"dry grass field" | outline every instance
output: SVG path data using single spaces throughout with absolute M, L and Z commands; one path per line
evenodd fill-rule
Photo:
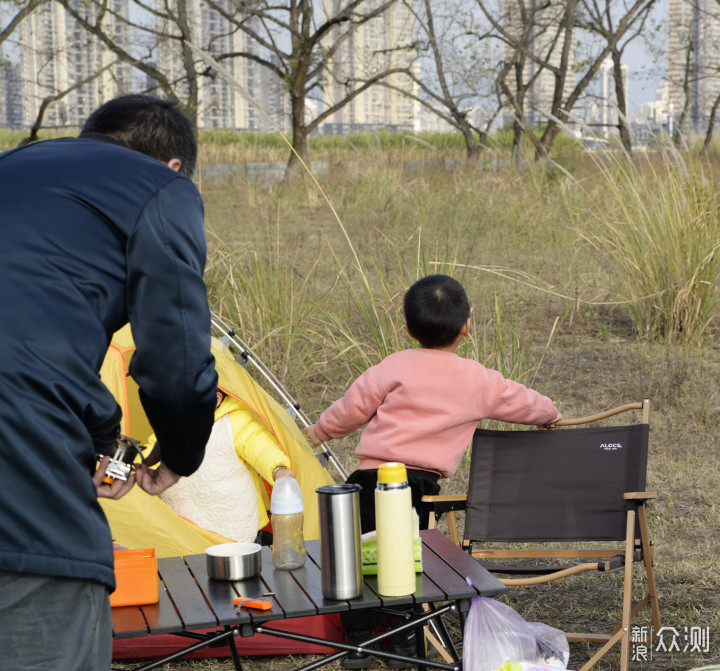
M 474 308 L 473 335 L 461 352 L 553 397 L 565 417 L 581 416 L 647 397 L 652 403 L 648 488 L 660 492 L 650 511 L 662 621 L 679 632 L 673 650 L 648 650 L 648 660 L 632 661 L 631 670 L 682 671 L 720 661 L 720 355 L 717 336 L 717 225 L 715 165 L 693 158 L 668 163 L 662 156 L 637 159 L 629 170 L 618 158 L 591 159 L 577 152 L 557 159 L 563 169 L 535 166 L 451 172 L 435 167 L 425 171 L 403 169 L 400 155 L 384 161 L 379 150 L 367 150 L 365 163 L 349 171 L 339 163 L 320 184 L 333 208 L 310 178 L 286 188 L 235 179 L 221 184 L 203 183 L 209 243 L 208 282 L 212 307 L 237 329 L 314 418 L 368 365 L 409 342 L 402 328 L 401 297 L 411 280 L 434 271 L 452 274 L 465 284 Z M 589 629 L 618 611 L 617 586 L 593 576 L 576 576 L 563 584 L 530 589 L 513 588 L 506 600 L 528 620 L 576 630 Z M 307 657 L 267 657 L 244 659 L 245 671 L 287 671 L 308 661 Z M 172 671 L 232 669 L 229 660 L 180 661 L 166 666 Z M 355 435 L 331 444 L 348 469 L 352 468 Z M 592 653 L 581 644 L 572 644 L 569 668 L 578 669 Z M 463 468 L 442 486 L 445 493 L 465 491 Z M 596 669 L 607 671 L 618 668 L 618 655 L 609 655 Z M 638 250 L 627 240 L 610 236 L 642 231 Z M 700 646 L 691 646 L 691 630 L 707 636 Z M 132 663 L 117 663 L 117 669 L 132 669 Z M 649 626 L 649 617 L 642 616 L 637 625 Z M 641 265 L 653 262 L 658 274 Z

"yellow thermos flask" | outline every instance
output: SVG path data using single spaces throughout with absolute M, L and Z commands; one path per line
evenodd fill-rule
M 407 478 L 407 471 L 404 463 L 390 462 L 379 465 L 377 486 L 375 492 L 375 504 L 377 547 L 377 577 L 379 594 L 386 596 L 401 596 L 414 593 L 416 589 L 411 492 Z

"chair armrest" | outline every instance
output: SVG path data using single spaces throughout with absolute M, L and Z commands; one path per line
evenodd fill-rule
M 466 507 L 467 495 L 444 495 L 426 495 L 421 498 L 422 502 L 432 504 L 433 510 L 438 514 L 446 513 L 450 511 L 465 510 Z
M 457 522 L 455 516 L 455 511 L 462 510 L 466 508 L 467 495 L 426 495 L 422 497 L 421 502 L 432 504 L 432 509 L 429 514 L 429 528 L 437 528 L 437 518 L 443 514 L 446 515 L 448 530 L 448 535 L 453 543 L 460 546 L 460 541 Z
M 628 492 L 623 495 L 624 500 L 642 500 L 655 499 L 659 496 L 657 492 Z
M 629 403 L 609 410 L 592 415 L 578 418 L 564 418 L 552 423 L 551 427 L 573 426 L 583 424 L 591 423 L 597 421 L 631 410 L 643 410 L 643 422 L 648 423 L 647 415 L 649 412 L 649 402 L 647 399 L 643 402 Z

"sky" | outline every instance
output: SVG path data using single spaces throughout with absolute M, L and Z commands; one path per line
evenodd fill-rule
M 638 108 L 643 103 L 655 100 L 657 87 L 664 76 L 666 66 L 663 58 L 659 63 L 656 55 L 652 54 L 642 38 L 638 37 L 627 47 L 625 60 L 629 68 L 629 82 L 628 87 L 631 104 Z M 653 22 L 662 21 L 667 17 L 667 0 L 661 0 L 656 4 L 652 17 Z M 660 40 L 664 43 L 660 46 L 665 47 L 665 30 L 659 32 Z

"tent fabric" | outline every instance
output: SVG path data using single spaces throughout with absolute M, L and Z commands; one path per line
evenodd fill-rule
M 190 521 L 177 515 L 173 510 L 158 497 L 149 495 L 138 487 L 134 487 L 126 496 L 118 500 L 100 499 L 100 504 L 103 508 L 110 525 L 113 541 L 132 550 L 148 548 L 155 548 L 157 558 L 205 553 L 207 547 L 232 541 L 218 533 L 201 528 Z
M 135 351 L 135 347 L 129 324 L 114 335 L 112 341 L 100 370 L 100 377 L 115 397 L 122 410 L 121 431 L 123 435 L 131 437 L 143 444 L 147 441 L 153 431 L 145 414 L 139 398 L 138 387 L 133 378 L 128 373 L 130 362 Z
M 301 489 L 304 506 L 304 536 L 306 540 L 319 539 L 319 521 L 316 488 L 333 482 L 330 475 L 319 462 L 296 423 L 285 409 L 257 384 L 243 367 L 235 361 L 229 350 L 218 339 L 213 339 L 212 346 L 221 389 L 247 406 L 258 420 L 272 432 L 283 450 L 287 453 Z M 120 500 L 102 499 L 100 502 L 108 519 L 115 542 L 132 549 L 154 547 L 158 557 L 203 553 L 210 545 L 227 542 L 228 539 L 211 530 L 202 529 L 188 520 L 177 515 L 157 497 L 151 497 L 137 487 Z M 148 439 L 152 431 L 140 403 L 137 386 L 127 372 L 135 349 L 129 325 L 115 334 L 101 370 L 101 377 L 113 394 L 123 410 L 122 433 L 143 443 Z M 271 487 L 267 485 L 267 498 L 265 502 L 269 509 Z
M 212 347 L 221 389 L 248 407 L 257 419 L 271 431 L 289 457 L 303 496 L 304 508 L 304 538 L 308 540 L 319 539 L 319 521 L 316 488 L 333 482 L 330 475 L 317 459 L 299 428 L 288 412 L 259 386 L 219 340 L 213 338 Z M 209 546 L 231 541 L 215 531 L 202 528 L 177 514 L 158 497 L 151 496 L 137 486 L 120 500 L 100 499 L 115 542 L 131 549 L 154 548 L 158 558 L 203 553 Z M 114 335 L 100 374 L 103 381 L 114 395 L 123 412 L 121 432 L 143 444 L 153 433 L 140 403 L 137 385 L 127 372 L 135 349 L 129 325 Z M 113 655 L 116 659 L 161 657 L 191 644 L 189 639 L 171 635 L 155 635 L 142 638 L 116 639 L 113 644 Z M 327 647 L 263 635 L 256 635 L 249 638 L 235 639 L 240 655 L 266 655 L 327 652 Z M 273 626 L 330 640 L 343 640 L 343 630 L 337 616 L 321 615 L 274 623 Z M 189 656 L 202 657 L 229 657 L 229 648 L 203 648 Z M 266 482 L 267 503 L 269 509 L 271 486 Z
M 225 393 L 234 397 L 246 405 L 273 434 L 282 448 L 290 458 L 291 465 L 301 490 L 304 507 L 304 523 L 303 532 L 306 540 L 319 540 L 319 516 L 316 489 L 321 486 L 333 483 L 332 477 L 316 457 L 312 449 L 295 421 L 287 411 L 255 382 L 245 368 L 236 362 L 231 353 L 219 340 L 213 339 L 212 350 L 215 357 L 220 387 Z M 267 505 L 269 509 L 269 487 Z

